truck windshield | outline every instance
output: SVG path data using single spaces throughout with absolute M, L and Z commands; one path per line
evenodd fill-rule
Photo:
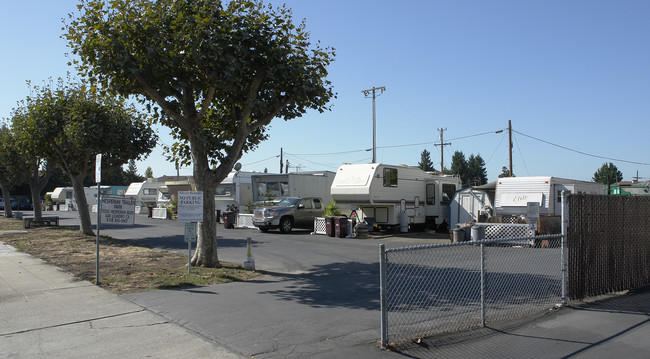
M 300 199 L 296 198 L 284 198 L 286 199 L 282 199 L 277 205 L 277 206 L 284 207 L 292 207 L 296 205 L 296 203 L 300 201 Z

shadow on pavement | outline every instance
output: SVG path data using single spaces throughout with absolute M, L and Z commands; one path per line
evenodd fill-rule
M 379 274 L 378 265 L 374 263 L 345 262 L 317 266 L 308 273 L 300 274 L 270 273 L 276 277 L 295 283 L 281 289 L 263 292 L 263 294 L 271 294 L 282 300 L 292 301 L 318 308 L 329 307 L 344 307 L 358 309 L 379 310 Z

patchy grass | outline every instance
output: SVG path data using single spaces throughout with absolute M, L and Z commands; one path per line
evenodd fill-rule
M 159 289 L 206 285 L 245 280 L 258 276 L 258 272 L 244 270 L 241 265 L 223 262 L 221 268 L 192 267 L 188 276 L 187 256 L 174 252 L 155 250 L 134 245 L 108 237 L 100 236 L 99 264 L 100 286 L 109 291 L 118 294 L 147 291 Z M 0 240 L 22 251 L 44 260 L 70 273 L 81 280 L 95 281 L 96 250 L 96 237 L 83 236 L 78 230 L 61 227 L 39 227 L 23 230 L 21 221 L 0 217 L 0 230 L 21 231 L 6 233 L 0 236 Z

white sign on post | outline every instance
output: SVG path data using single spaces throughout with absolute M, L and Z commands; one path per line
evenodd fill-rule
M 95 171 L 96 183 L 100 183 L 101 181 L 101 168 L 102 154 L 97 154 L 96 157 L 96 166 Z
M 101 223 L 106 224 L 134 224 L 135 212 L 135 199 L 131 197 L 130 198 L 122 197 L 102 196 L 101 215 Z
M 178 202 L 177 206 L 178 216 L 178 222 L 203 222 L 203 191 L 178 191 Z

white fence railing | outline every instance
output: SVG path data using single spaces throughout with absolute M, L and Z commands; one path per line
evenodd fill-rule
M 317 234 L 326 235 L 326 221 L 324 217 L 316 217 L 314 220 L 314 233 Z
M 236 220 L 235 227 L 238 228 L 256 228 L 253 224 L 253 214 L 248 214 L 238 213 Z
M 532 239 L 535 235 L 535 230 L 531 228 L 529 224 L 518 224 L 496 223 L 476 223 L 473 225 L 485 227 L 485 240 L 488 240 L 504 238 L 522 238 L 531 237 L 530 240 L 518 240 L 517 244 L 525 244 L 534 245 L 534 239 Z

